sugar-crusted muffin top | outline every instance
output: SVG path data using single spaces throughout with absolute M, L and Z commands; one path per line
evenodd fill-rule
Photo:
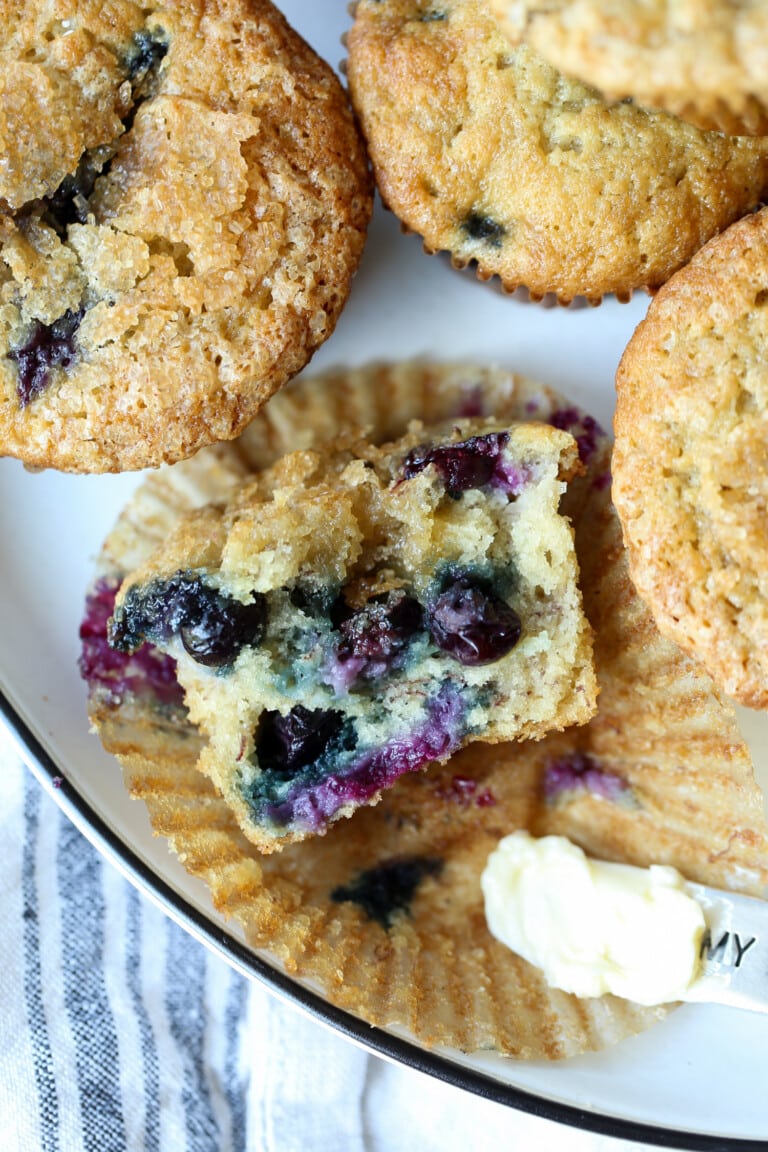
M 124 121 L 135 101 L 140 75 L 146 68 L 151 45 L 163 42 L 152 37 L 148 20 L 154 5 L 115 0 L 106 5 L 93 0 L 23 3 L 4 0 L 0 5 L 0 25 L 3 29 L 0 58 L 0 200 L 16 211 L 29 201 L 54 193 L 66 176 L 75 172 L 84 152 L 111 144 L 124 132 Z
M 435 564 L 457 564 L 479 541 L 484 553 L 506 562 L 508 540 L 494 538 L 479 492 L 488 487 L 506 504 L 547 479 L 560 485 L 579 470 L 577 447 L 569 432 L 537 422 L 514 426 L 511 432 L 496 420 L 457 420 L 444 427 L 426 428 L 417 423 L 399 442 L 377 446 L 353 437 L 286 455 L 242 486 L 224 506 L 211 505 L 189 516 L 124 588 L 186 568 L 215 568 L 232 593 L 246 597 L 253 591 L 266 591 L 302 577 L 319 585 L 339 584 L 355 570 L 365 573 L 377 567 L 378 550 L 411 573 L 411 581 L 422 594 L 434 578 Z
M 0 203 L 0 450 L 36 465 L 80 471 L 116 471 L 179 459 L 207 442 L 234 437 L 275 389 L 298 370 L 333 329 L 362 249 L 371 203 L 367 161 L 344 93 L 333 73 L 289 27 L 268 0 L 170 0 L 162 5 L 56 5 L 56 20 L 41 2 L 13 19 L 5 52 L 19 55 L 1 82 L 12 86 L 0 130 L 13 136 L 0 177 L 7 182 Z

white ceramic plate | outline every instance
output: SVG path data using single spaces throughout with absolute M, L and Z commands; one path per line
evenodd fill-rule
M 768 1147 L 768 1120 L 763 1057 L 768 1051 L 767 1019 L 708 1006 L 686 1006 L 659 1026 L 607 1052 L 561 1064 L 518 1064 L 488 1055 L 468 1057 L 452 1051 L 428 1053 L 404 1037 L 375 1030 L 326 1004 L 312 989 L 299 985 L 248 949 L 214 911 L 203 885 L 190 879 L 160 840 L 152 837 L 143 807 L 127 798 L 117 766 L 88 731 L 84 687 L 77 674 L 78 630 L 84 595 L 101 542 L 139 477 L 80 477 L 27 473 L 16 461 L 0 460 L 0 702 L 9 734 L 36 775 L 78 826 L 124 873 L 186 927 L 234 963 L 369 1048 L 498 1101 L 596 1131 L 680 1148 Z M 413 356 L 477 361 L 512 368 L 553 386 L 609 424 L 613 407 L 613 376 L 623 348 L 648 305 L 644 296 L 622 306 L 609 299 L 599 308 L 546 308 L 512 298 L 451 269 L 445 259 L 425 257 L 418 238 L 402 236 L 394 218 L 378 209 L 360 273 L 335 335 L 317 356 L 310 370 Z M 282 9 L 307 40 L 332 64 L 342 59 L 340 37 L 349 24 L 345 0 L 283 0 Z M 744 713 L 744 725 L 764 781 L 768 778 L 768 719 Z

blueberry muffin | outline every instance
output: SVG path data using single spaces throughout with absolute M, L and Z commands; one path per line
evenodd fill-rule
M 768 372 L 765 361 L 768 328 L 768 209 L 738 222 L 704 248 L 657 296 L 625 351 L 617 375 L 615 493 L 636 586 L 652 610 L 661 631 L 702 662 L 725 691 L 750 707 L 768 708 L 768 548 L 765 521 L 768 492 Z
M 629 580 L 618 521 L 610 503 L 609 441 L 596 422 L 563 396 L 511 373 L 471 365 L 408 364 L 371 367 L 291 382 L 259 415 L 244 438 L 149 476 L 133 498 L 106 542 L 84 624 L 84 671 L 88 673 L 90 713 L 107 747 L 119 756 L 132 794 L 147 806 L 155 831 L 166 838 L 191 874 L 207 883 L 216 907 L 282 970 L 314 984 L 330 1002 L 379 1027 L 393 1026 L 422 1045 L 447 1045 L 464 1052 L 482 1050 L 492 1075 L 495 1054 L 522 1059 L 558 1059 L 609 1046 L 663 1019 L 667 1008 L 645 1009 L 613 997 L 586 1002 L 548 988 L 538 972 L 493 939 L 485 925 L 480 878 L 487 856 L 501 837 L 517 828 L 568 835 L 599 857 L 642 864 L 665 861 L 695 880 L 763 895 L 768 883 L 768 846 L 761 799 L 731 707 L 714 690 L 710 678 L 659 633 Z M 301 435 L 303 449 L 361 422 L 375 442 L 403 431 L 408 420 L 487 415 L 493 411 L 505 420 L 548 419 L 573 430 L 586 471 L 570 481 L 563 502 L 573 520 L 586 612 L 595 630 L 595 656 L 600 691 L 597 714 L 585 725 L 532 741 L 493 744 L 476 741 L 444 763 L 404 775 L 377 805 L 364 807 L 329 832 L 265 856 L 244 837 L 229 806 L 196 766 L 206 740 L 185 713 L 177 685 L 175 699 L 149 644 L 132 656 L 107 647 L 106 627 L 120 574 L 144 562 L 185 510 L 224 497 L 249 469 L 269 467 Z
M 448 251 L 460 268 L 474 261 L 481 279 L 499 276 L 506 291 L 525 286 L 535 300 L 552 292 L 563 304 L 580 295 L 597 304 L 606 292 L 626 300 L 635 288 L 656 289 L 713 235 L 758 204 L 768 181 L 768 139 L 733 138 L 701 131 L 673 116 L 624 103 L 610 103 L 592 88 L 564 76 L 527 45 L 512 46 L 483 0 L 359 0 L 348 39 L 348 72 L 351 96 L 359 114 L 383 199 L 405 226 L 423 237 L 428 251 Z
M 765 78 L 768 59 L 768 8 L 757 0 L 644 0 L 490 0 L 490 5 L 514 43 L 524 40 L 562 72 L 595 86 L 612 99 L 634 99 L 641 104 L 674 113 L 704 129 L 738 134 L 765 135 L 768 131 L 768 85 Z
M 237 814 L 246 835 L 264 852 L 324 831 L 331 822 L 378 798 L 401 774 L 444 759 L 471 740 L 515 740 L 587 720 L 594 711 L 595 690 L 589 630 L 583 615 L 570 527 L 557 509 L 578 458 L 575 440 L 567 432 L 534 422 L 504 427 L 485 421 L 462 422 L 446 430 L 417 428 L 397 443 L 378 448 L 363 443 L 291 454 L 235 492 L 225 506 L 208 506 L 184 521 L 148 562 L 126 580 L 118 597 L 110 634 L 113 647 L 133 653 L 149 640 L 157 652 L 174 659 L 191 720 L 209 740 L 199 762 Z
M 268 0 L 174 0 L 146 6 L 121 0 L 106 6 L 62 0 L 55 8 L 41 2 L 2 7 L 0 146 L 0 451 L 34 466 L 86 472 L 121 471 L 181 459 L 206 444 L 235 437 L 270 395 L 299 370 L 333 330 L 360 255 L 371 207 L 367 160 L 345 95 L 333 73 L 290 28 Z

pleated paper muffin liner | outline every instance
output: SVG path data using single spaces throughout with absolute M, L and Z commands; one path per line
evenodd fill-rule
M 620 861 L 675 864 L 690 879 L 763 895 L 768 884 L 768 836 L 760 796 L 732 709 L 715 691 L 709 678 L 658 633 L 629 581 L 619 528 L 609 495 L 609 442 L 596 423 L 557 393 L 509 373 L 473 367 L 411 363 L 297 380 L 272 401 L 240 440 L 153 475 L 138 490 L 104 545 L 96 585 L 106 601 L 121 574 L 148 555 L 182 511 L 223 495 L 229 486 L 283 454 L 355 428 L 378 440 L 389 439 L 416 417 L 427 422 L 462 414 L 549 420 L 575 432 L 587 471 L 571 485 L 564 501 L 574 523 L 587 613 L 596 633 L 596 661 L 601 691 L 597 715 L 588 725 L 531 743 L 470 747 L 444 765 L 406 776 L 373 808 L 362 810 L 328 834 L 261 857 L 240 833 L 233 815 L 196 766 L 201 739 L 186 719 L 183 702 L 157 671 L 142 677 L 142 665 L 90 679 L 90 715 L 107 749 L 119 756 L 130 792 L 146 804 L 155 832 L 166 837 L 188 871 L 208 884 L 216 909 L 239 924 L 247 941 L 297 977 L 311 981 L 329 1001 L 376 1025 L 404 1029 L 424 1044 L 524 1058 L 560 1058 L 606 1047 L 661 1020 L 667 1008 L 642 1008 L 614 997 L 585 1001 L 549 988 L 538 971 L 493 939 L 486 926 L 479 880 L 488 855 L 500 838 L 516 829 L 567 834 L 593 854 Z

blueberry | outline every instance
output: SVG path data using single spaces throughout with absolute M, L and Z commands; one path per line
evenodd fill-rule
M 46 209 L 45 220 L 49 223 L 61 234 L 65 233 L 68 225 L 72 223 L 86 223 L 89 209 L 88 198 L 92 193 L 100 168 L 94 158 L 87 152 L 81 157 L 75 175 L 66 175 L 55 191 L 45 198 Z
M 67 175 L 53 193 L 44 198 L 46 209 L 44 219 L 61 234 L 65 233 L 69 224 L 76 223 L 86 224 L 89 208 L 88 199 L 92 193 L 97 177 L 108 173 L 112 158 L 102 149 L 83 153 L 75 173 Z M 132 50 L 123 63 L 132 88 L 133 106 L 123 121 L 126 132 L 131 128 L 138 105 L 148 94 L 147 90 L 168 50 L 168 45 L 145 30 L 136 34 Z
M 461 227 L 470 239 L 484 242 L 493 248 L 500 248 L 507 229 L 502 225 L 487 215 L 473 210 L 467 214 L 461 222 Z
M 286 590 L 291 604 L 309 617 L 325 617 L 331 612 L 334 601 L 334 590 L 326 586 L 316 586 L 297 584 Z
M 233 662 L 244 645 L 257 645 L 262 639 L 266 624 L 267 609 L 265 596 L 253 592 L 251 603 L 245 603 L 222 594 L 191 573 L 178 573 L 167 580 L 159 580 L 143 587 L 135 586 L 130 589 L 119 613 L 113 618 L 109 635 L 110 643 L 120 651 L 133 651 L 146 640 L 157 642 L 167 640 L 174 634 L 178 634 L 185 649 L 196 661 L 207 666 L 222 666 Z
M 84 314 L 84 308 L 77 311 L 69 310 L 51 324 L 46 325 L 39 321 L 34 322 L 24 343 L 17 348 L 9 351 L 8 356 L 17 366 L 17 394 L 20 406 L 24 407 L 41 395 L 49 383 L 51 370 L 58 367 L 68 369 L 76 359 L 76 352 L 74 338 Z
M 334 902 L 353 902 L 358 904 L 370 919 L 377 921 L 385 928 L 391 927 L 395 914 L 408 911 L 417 887 L 426 876 L 439 874 L 444 864 L 439 858 L 413 857 L 388 862 L 360 873 L 348 887 L 340 886 L 332 890 L 331 897 Z
M 388 664 L 405 649 L 416 632 L 423 628 L 423 611 L 418 601 L 401 590 L 395 590 L 387 593 L 385 598 L 374 598 L 339 624 L 342 637 L 337 649 L 338 658 L 343 661 L 352 658 L 379 663 Z
M 147 30 L 143 30 L 134 35 L 134 47 L 127 60 L 128 77 L 134 90 L 138 89 L 151 77 L 155 75 L 168 50 L 168 45 L 162 40 L 155 37 Z
M 582 412 L 575 407 L 569 407 L 555 411 L 549 417 L 549 423 L 556 428 L 570 432 L 576 440 L 580 459 L 583 463 L 588 464 L 595 452 L 601 439 L 606 435 L 598 422 L 591 416 Z
M 462 442 L 434 447 L 420 446 L 412 450 L 406 457 L 403 464 L 404 479 L 409 479 L 432 464 L 436 467 L 450 496 L 456 497 L 466 490 L 482 487 L 490 482 L 494 475 L 497 460 L 503 448 L 509 442 L 509 433 L 501 432 L 472 437 Z
M 190 610 L 189 621 L 180 627 L 179 634 L 184 649 L 197 662 L 207 666 L 218 666 L 232 662 L 244 646 L 252 646 L 259 643 L 263 635 L 266 618 L 266 600 L 260 596 L 247 605 L 240 601 L 215 595 L 214 597 L 204 597 L 199 600 L 196 608 Z
M 428 627 L 436 646 L 466 666 L 478 666 L 496 661 L 513 649 L 521 636 L 521 621 L 516 613 L 490 586 L 487 582 L 465 573 L 454 578 L 428 608 Z
M 344 713 L 327 710 L 310 710 L 301 705 L 297 705 L 285 716 L 276 711 L 265 711 L 261 717 L 256 739 L 256 752 L 260 767 L 265 770 L 278 772 L 285 775 L 292 775 L 316 762 L 342 732 L 345 722 Z

